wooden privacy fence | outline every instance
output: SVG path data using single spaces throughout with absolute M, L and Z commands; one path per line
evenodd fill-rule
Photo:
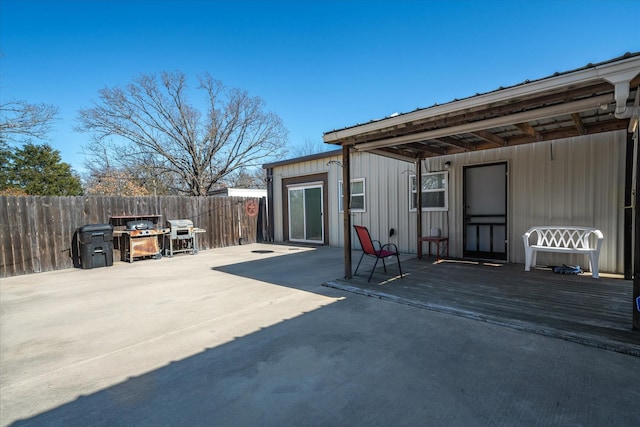
M 110 216 L 160 214 L 163 222 L 170 219 L 188 219 L 193 221 L 195 227 L 203 228 L 207 231 L 198 235 L 198 245 L 200 250 L 256 242 L 264 239 L 265 212 L 263 199 L 239 197 L 191 197 L 169 196 L 126 197 L 87 196 L 73 197 L 11 196 L 0 196 L 0 278 L 74 267 L 74 236 L 78 228 L 88 224 L 108 224 Z M 254 209 L 258 204 L 259 210 Z

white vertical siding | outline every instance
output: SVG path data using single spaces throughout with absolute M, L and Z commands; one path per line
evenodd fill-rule
M 352 224 L 366 226 L 370 231 L 373 238 L 384 243 L 395 243 L 401 251 L 410 252 L 410 234 L 414 234 L 408 227 L 408 196 L 406 188 L 408 176 L 414 169 L 413 164 L 366 153 L 357 153 L 352 155 L 351 166 L 351 179 L 365 178 L 366 194 L 366 212 L 352 212 Z M 342 246 L 343 220 L 343 212 L 336 216 L 336 222 L 332 221 L 332 228 L 337 231 L 337 244 Z M 352 230 L 352 243 L 355 248 L 360 247 Z M 390 236 L 390 229 L 394 229 L 394 235 Z
M 450 160 L 452 164 L 450 175 L 450 255 L 462 257 L 463 203 L 462 181 L 463 166 L 504 161 L 508 162 L 509 177 L 508 181 L 509 241 L 508 258 L 510 262 L 524 262 L 524 252 L 521 236 L 530 227 L 536 225 L 577 225 L 598 227 L 604 233 L 605 239 L 600 260 L 601 271 L 621 272 L 623 268 L 623 226 L 625 132 L 619 131 L 479 152 L 472 152 L 429 160 L 430 169 L 436 170 L 443 161 Z M 576 263 L 586 267 L 586 256 L 539 253 L 538 264 Z M 426 213 L 423 234 L 431 226 L 440 226 L 442 219 L 430 219 Z
M 288 196 L 282 193 L 282 183 L 283 179 L 308 175 L 328 172 L 328 208 L 330 212 L 337 211 L 338 207 L 336 204 L 337 199 L 337 182 L 335 176 L 342 173 L 340 167 L 334 164 L 327 164 L 332 160 L 340 161 L 342 156 L 330 156 L 330 157 L 280 166 L 273 168 L 273 204 L 274 226 L 274 240 L 280 242 L 284 240 L 284 233 L 283 226 L 284 212 L 282 211 L 283 203 L 283 198 Z M 329 238 L 330 245 L 340 245 L 337 243 L 333 243 L 331 233 Z M 330 225 L 333 218 L 330 213 Z M 325 230 L 325 233 L 330 232 L 332 230 Z M 332 186 L 332 182 L 336 183 Z
M 414 164 L 365 153 L 354 153 L 351 158 L 351 179 L 365 178 L 366 206 L 365 212 L 352 212 L 352 224 L 367 226 L 374 238 L 398 244 L 402 251 L 409 252 L 411 248 L 408 231 L 408 175 L 414 171 Z M 334 246 L 342 246 L 343 238 L 343 214 L 338 211 L 338 183 L 342 178 L 342 168 L 334 163 L 328 163 L 332 160 L 341 161 L 341 156 L 333 156 L 322 159 L 275 167 L 273 171 L 274 235 L 275 241 L 282 241 L 284 234 L 282 228 L 283 221 L 282 202 L 282 183 L 283 179 L 326 172 L 328 176 L 328 199 L 329 230 L 325 230 L 329 237 L 329 245 Z M 389 239 L 390 228 L 395 229 L 395 235 Z M 352 241 L 357 248 L 357 238 L 352 234 Z
M 611 272 L 623 272 L 623 216 L 626 131 L 618 131 L 516 147 L 513 153 L 510 181 L 511 193 L 512 243 L 510 253 L 512 262 L 524 262 L 524 251 L 522 243 L 516 241 L 531 225 L 580 225 L 597 227 L 604 233 L 605 239 L 600 259 L 600 270 Z M 576 263 L 586 266 L 586 257 L 577 255 L 571 256 L 539 253 L 538 260 L 539 264 Z
M 463 166 L 507 161 L 509 170 L 508 185 L 508 258 L 510 262 L 524 263 L 524 252 L 521 235 L 532 225 L 576 225 L 593 226 L 601 229 L 605 236 L 599 267 L 604 272 L 623 272 L 623 226 L 625 130 L 538 143 L 427 159 L 423 163 L 424 172 L 443 171 L 445 161 L 451 161 L 449 172 L 449 212 L 423 212 L 423 235 L 427 235 L 431 227 L 439 227 L 444 235 L 450 237 L 450 256 L 462 257 L 463 204 Z M 352 214 L 352 224 L 368 226 L 374 239 L 397 244 L 401 252 L 415 253 L 416 212 L 409 212 L 409 176 L 415 173 L 414 164 L 365 153 L 354 153 L 351 157 L 351 178 L 365 178 L 366 192 L 366 212 Z M 341 155 L 328 158 L 297 163 L 274 168 L 274 190 L 275 240 L 283 240 L 283 221 L 281 183 L 283 178 L 328 172 L 328 196 L 329 240 L 330 246 L 343 246 L 343 214 L 338 212 L 338 181 L 342 179 L 342 168 L 336 164 L 327 164 L 331 160 L 341 161 Z M 586 258 L 578 255 L 572 256 L 539 253 L 538 264 L 576 263 L 586 266 Z M 353 247 L 358 247 L 356 238 L 352 235 Z M 389 237 L 390 228 L 395 229 L 395 236 Z

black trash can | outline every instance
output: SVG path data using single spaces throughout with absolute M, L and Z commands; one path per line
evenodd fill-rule
M 90 269 L 100 267 L 113 266 L 113 227 L 109 224 L 89 224 L 79 228 L 79 238 L 81 265 L 83 269 Z

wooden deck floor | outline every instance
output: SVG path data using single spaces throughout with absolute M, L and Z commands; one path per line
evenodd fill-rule
M 393 263 L 387 269 L 387 273 L 381 268 L 377 268 L 369 284 L 367 278 L 372 264 L 363 265 L 357 276 L 350 280 L 339 279 L 323 284 L 330 287 L 390 300 L 423 308 L 465 317 L 633 355 L 640 356 L 640 331 L 632 331 L 632 282 L 614 278 L 593 279 L 589 273 L 582 275 L 559 275 L 548 269 L 536 269 L 526 273 L 522 264 L 495 264 L 445 260 L 435 263 L 433 258 L 413 259 L 402 261 L 404 278 L 400 279 L 397 264 Z

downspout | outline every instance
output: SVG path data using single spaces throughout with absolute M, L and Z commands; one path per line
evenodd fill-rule
M 627 107 L 627 102 L 630 92 L 630 83 L 633 78 L 640 73 L 640 70 L 636 69 L 604 77 L 604 79 L 614 85 L 615 90 L 614 97 L 616 104 L 615 112 L 614 114 L 617 119 L 626 119 L 631 118 L 630 126 L 637 126 L 640 113 L 640 108 L 637 103 L 632 107 Z M 630 127 L 629 132 L 634 132 Z

